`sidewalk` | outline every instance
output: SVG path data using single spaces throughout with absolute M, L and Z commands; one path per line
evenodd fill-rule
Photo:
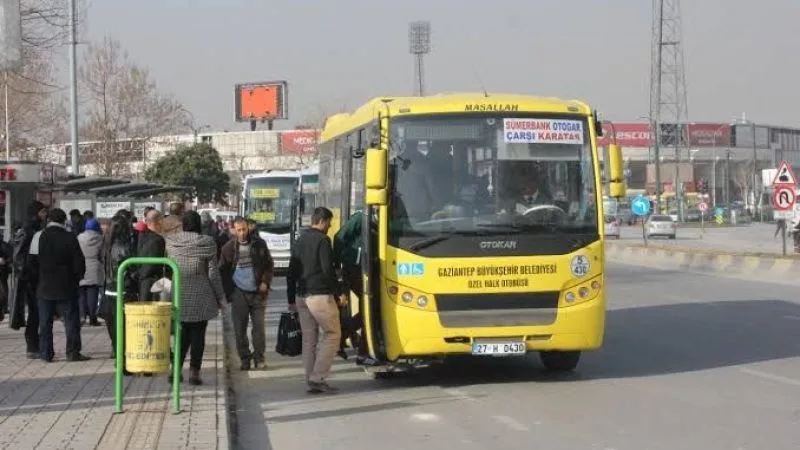
M 65 337 L 62 322 L 56 322 L 54 327 L 56 358 L 52 363 L 26 359 L 23 329 L 18 331 L 10 330 L 7 319 L 0 323 L 0 449 L 186 449 L 229 449 L 226 399 L 227 385 L 224 362 L 222 322 L 220 318 L 209 324 L 202 373 L 204 386 L 194 387 L 185 382 L 182 386 L 181 415 L 171 413 L 171 393 L 166 374 L 149 377 L 134 376 L 125 378 L 125 414 L 113 414 L 114 401 L 113 360 L 109 359 L 110 343 L 105 327 L 84 327 L 82 331 L 83 353 L 94 358 L 89 362 L 67 363 L 64 358 Z M 188 379 L 188 360 L 184 367 L 184 376 Z

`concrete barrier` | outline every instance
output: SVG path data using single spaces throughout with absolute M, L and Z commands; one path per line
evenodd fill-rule
M 772 282 L 794 285 L 800 285 L 800 259 L 794 255 L 784 258 L 777 255 L 734 253 L 697 249 L 689 249 L 671 246 L 648 245 L 606 241 L 606 261 L 666 269 L 705 273 L 742 279 L 751 279 L 755 281 Z

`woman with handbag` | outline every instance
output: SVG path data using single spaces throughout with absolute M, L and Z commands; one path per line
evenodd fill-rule
M 194 211 L 188 211 L 181 217 L 183 231 L 166 236 L 166 251 L 167 257 L 174 259 L 180 271 L 181 277 L 181 313 L 182 339 L 180 351 L 181 367 L 191 349 L 189 382 L 194 385 L 201 385 L 200 370 L 205 347 L 206 332 L 209 321 L 217 317 L 219 311 L 226 302 L 217 261 L 217 243 L 210 237 L 202 234 L 202 222 L 199 214 Z M 170 374 L 170 383 L 174 381 Z

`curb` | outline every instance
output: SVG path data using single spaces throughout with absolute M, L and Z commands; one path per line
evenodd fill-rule
M 226 436 L 226 442 L 218 444 L 220 449 L 233 449 L 237 448 L 238 428 L 236 399 L 232 375 L 232 349 L 234 348 L 233 339 L 233 326 L 230 314 L 230 307 L 227 307 L 223 310 L 222 319 L 223 344 L 224 382 L 223 386 L 225 393 L 225 410 Z
M 741 254 L 707 251 L 696 251 L 680 248 L 659 247 L 651 244 L 647 247 L 640 245 L 630 245 L 607 242 L 605 250 L 606 257 L 625 263 L 644 263 L 648 265 L 668 266 L 675 269 L 729 275 L 765 275 L 779 277 L 786 280 L 786 274 L 800 272 L 800 258 L 794 257 L 788 257 L 784 258 L 778 255 Z

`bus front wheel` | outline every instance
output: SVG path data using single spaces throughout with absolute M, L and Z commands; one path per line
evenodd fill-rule
M 546 370 L 553 372 L 566 372 L 573 371 L 577 366 L 580 359 L 581 353 L 580 351 L 542 351 L 540 354 L 540 359 Z

